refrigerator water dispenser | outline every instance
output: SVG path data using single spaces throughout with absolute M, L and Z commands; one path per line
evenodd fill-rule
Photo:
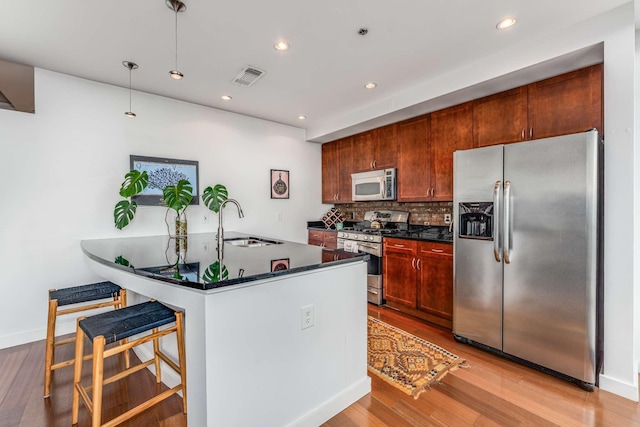
M 488 240 L 493 240 L 493 202 L 468 202 L 466 203 L 459 203 L 459 237 L 464 238 Z

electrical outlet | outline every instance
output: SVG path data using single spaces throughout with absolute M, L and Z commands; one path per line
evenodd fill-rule
M 203 245 L 203 250 L 204 252 L 208 252 L 209 250 L 209 242 L 204 242 Z
M 283 216 L 282 212 L 278 212 L 277 214 L 276 212 L 276 219 L 277 221 L 281 221 L 283 220 Z
M 451 214 L 445 214 L 444 216 L 444 220 L 445 224 L 450 224 L 451 222 Z
M 314 304 L 301 307 L 301 329 L 303 330 L 313 326 L 314 324 Z
M 203 222 L 205 223 L 209 223 L 210 221 L 210 215 L 209 213 L 205 213 L 203 217 Z

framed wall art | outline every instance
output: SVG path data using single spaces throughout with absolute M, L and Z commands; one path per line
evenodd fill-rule
M 271 190 L 271 199 L 289 199 L 289 171 L 285 170 L 277 170 L 271 169 L 270 180 Z
M 149 177 L 147 188 L 138 195 L 132 198 L 140 205 L 159 206 L 163 205 L 163 189 L 168 185 L 174 185 L 183 179 L 188 180 L 193 188 L 192 193 L 193 198 L 190 204 L 195 205 L 199 204 L 198 161 L 171 159 L 130 155 L 130 170 L 146 171 Z
M 288 270 L 289 268 L 290 259 L 288 258 L 284 258 L 284 259 L 271 260 L 271 271 L 274 272 Z

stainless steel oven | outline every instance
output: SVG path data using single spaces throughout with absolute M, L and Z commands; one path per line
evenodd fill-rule
M 368 289 L 368 302 L 378 305 L 384 304 L 383 262 L 383 246 L 382 242 L 383 236 L 390 236 L 406 228 L 408 221 L 408 212 L 392 211 L 370 211 L 365 213 L 364 221 L 351 229 L 346 229 L 338 232 L 337 247 L 341 249 L 352 252 L 363 252 L 369 254 L 367 285 Z
M 340 231 L 338 234 L 337 245 L 338 249 L 342 249 L 352 252 L 363 252 L 369 254 L 369 259 L 367 267 L 367 275 L 368 301 L 374 304 L 379 305 L 383 304 L 382 273 L 382 244 L 380 238 L 380 242 L 360 241 L 357 233 Z M 382 237 L 380 236 L 370 236 L 372 237 Z

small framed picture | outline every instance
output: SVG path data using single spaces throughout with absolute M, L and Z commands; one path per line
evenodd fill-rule
M 290 258 L 287 258 L 283 259 L 271 260 L 271 271 L 274 272 L 286 270 L 290 269 L 289 268 L 289 264 Z
M 271 187 L 271 199 L 289 199 L 289 171 L 285 170 L 277 170 L 271 169 L 270 181 Z

